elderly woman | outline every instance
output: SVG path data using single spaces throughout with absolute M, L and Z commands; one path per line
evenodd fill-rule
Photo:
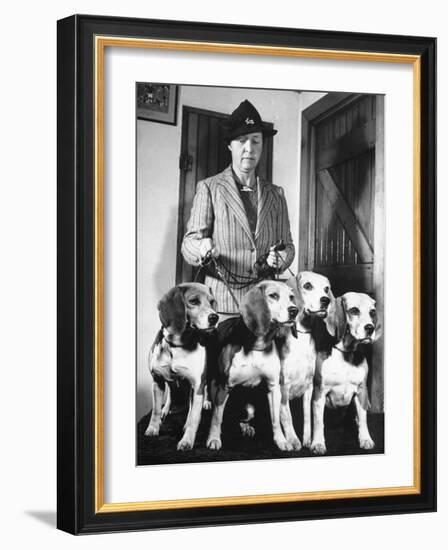
M 295 252 L 291 237 L 287 206 L 282 188 L 262 180 L 257 176 L 256 169 L 262 154 L 264 137 L 276 135 L 277 131 L 268 127 L 262 120 L 257 110 L 249 101 L 245 100 L 233 112 L 225 124 L 225 138 L 232 157 L 232 163 L 222 172 L 198 183 L 187 229 L 182 246 L 182 254 L 190 265 L 200 265 L 206 257 L 212 256 L 217 260 L 237 302 L 241 301 L 242 296 L 262 278 L 271 278 L 277 273 L 283 272 L 293 261 Z M 232 314 L 238 313 L 238 306 L 219 276 L 211 269 L 206 273 L 205 284 L 210 286 L 217 300 L 219 314 Z M 285 246 L 282 252 L 274 251 L 274 245 L 282 240 Z

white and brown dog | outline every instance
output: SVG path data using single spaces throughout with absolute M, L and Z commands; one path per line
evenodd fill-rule
M 164 407 L 162 408 L 166 384 L 181 379 L 187 380 L 191 385 L 190 408 L 184 428 L 184 434 L 177 446 L 177 450 L 188 450 L 193 448 L 197 430 L 200 422 L 206 387 L 206 376 L 207 358 L 204 337 L 209 331 L 214 331 L 219 318 L 215 310 L 215 300 L 208 287 L 199 283 L 184 283 L 173 288 L 159 301 L 158 308 L 162 326 L 151 349 L 149 356 L 149 368 L 153 378 L 153 410 L 145 435 L 158 436 L 162 419 L 169 407 L 169 395 Z
M 276 341 L 279 351 L 281 362 L 281 397 L 280 418 L 285 437 L 289 445 L 295 450 L 300 450 L 301 446 L 310 447 L 311 443 L 311 402 L 316 361 L 316 347 L 315 340 L 317 335 L 316 324 L 322 322 L 327 318 L 329 304 L 334 300 L 329 281 L 325 276 L 312 272 L 304 271 L 286 282 L 293 290 L 298 311 L 295 326 L 282 331 L 283 333 Z M 294 429 L 290 406 L 290 400 L 303 397 L 303 437 L 301 442 Z
M 286 325 L 292 326 L 299 309 L 295 306 L 293 290 L 284 283 L 273 281 L 263 281 L 246 293 L 241 304 L 241 315 L 239 319 L 226 321 L 218 327 L 218 336 L 220 340 L 220 348 L 218 354 L 218 372 L 212 384 L 212 392 L 213 412 L 207 447 L 216 450 L 222 448 L 221 428 L 224 411 L 229 392 L 235 386 L 253 387 L 265 381 L 272 426 L 274 443 L 281 450 L 291 449 L 284 436 L 280 424 L 280 374 L 281 366 L 278 351 L 273 342 L 279 328 Z
M 329 330 L 336 338 L 336 343 L 332 348 L 330 353 L 318 357 L 313 398 L 313 438 L 311 450 L 314 454 L 322 455 L 326 453 L 324 430 L 324 412 L 325 406 L 333 408 L 348 406 L 353 399 L 356 408 L 359 444 L 361 449 L 371 449 L 375 446 L 367 427 L 367 411 L 370 406 L 367 389 L 368 364 L 361 344 L 372 344 L 379 336 L 379 327 L 375 302 L 368 294 L 349 292 L 336 300 L 335 308 L 330 312 L 328 325 Z

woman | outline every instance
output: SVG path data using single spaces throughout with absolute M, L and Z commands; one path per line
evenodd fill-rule
M 182 254 L 190 265 L 201 265 L 205 258 L 212 257 L 219 263 L 220 270 L 228 282 L 235 300 L 217 273 L 211 269 L 206 273 L 205 284 L 209 285 L 216 298 L 220 315 L 238 313 L 238 305 L 243 295 L 262 278 L 270 278 L 276 273 L 281 273 L 293 262 L 295 251 L 291 236 L 287 207 L 282 188 L 257 178 L 256 169 L 262 154 L 264 137 L 276 135 L 277 131 L 268 127 L 262 120 L 257 109 L 246 99 L 233 112 L 225 124 L 225 138 L 232 157 L 232 162 L 223 172 L 199 182 L 182 246 Z M 273 246 L 281 240 L 286 248 L 280 252 L 274 251 Z

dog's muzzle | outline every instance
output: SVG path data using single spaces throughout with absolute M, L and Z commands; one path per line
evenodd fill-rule
M 213 313 L 208 316 L 208 321 L 211 326 L 214 327 L 217 323 L 219 319 L 219 315 Z
M 293 320 L 297 317 L 298 313 L 298 308 L 294 306 L 289 306 L 288 309 L 289 320 Z
M 308 309 L 306 311 L 308 315 L 317 317 L 322 319 L 326 317 L 328 313 L 326 308 L 320 308 L 322 309 L 314 310 Z
M 365 334 L 365 338 L 361 339 L 359 343 L 365 344 L 369 344 L 373 342 L 373 335 L 375 331 L 375 326 L 372 324 L 366 324 L 364 327 Z

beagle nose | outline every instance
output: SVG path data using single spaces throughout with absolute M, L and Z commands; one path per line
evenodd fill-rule
M 323 308 L 327 308 L 330 303 L 330 299 L 326 296 L 324 296 L 320 298 L 321 305 Z
M 294 306 L 289 306 L 291 307 L 288 307 L 289 318 L 292 319 L 293 319 L 297 316 L 298 312 L 298 308 Z
M 213 313 L 211 314 L 209 314 L 208 319 L 209 323 L 211 326 L 215 326 L 217 323 L 219 319 L 219 317 L 217 314 Z
M 366 324 L 364 328 L 367 336 L 371 336 L 373 334 L 374 330 L 374 325 L 372 324 Z

